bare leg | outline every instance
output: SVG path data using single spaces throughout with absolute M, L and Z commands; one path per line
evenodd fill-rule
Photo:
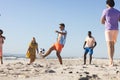
M 109 41 L 108 43 L 107 41 L 108 53 L 108 54 L 110 62 L 110 66 L 113 65 L 113 61 L 114 51 L 114 42 L 113 41 Z
M 1 56 L 0 58 L 1 64 L 3 64 L 3 60 Z
M 92 55 L 90 55 L 89 65 L 90 63 L 91 65 L 92 59 Z
M 53 46 L 45 53 L 47 54 L 43 55 L 43 58 L 47 57 L 53 50 L 55 50 Z
M 30 56 L 30 61 L 28 65 L 32 64 L 35 60 L 36 57 L 34 56 Z
M 86 63 L 86 57 L 87 53 L 85 53 L 84 56 L 84 66 Z
M 31 57 L 30 59 L 30 63 L 28 64 L 32 64 L 33 61 Z
M 115 44 L 116 43 L 112 42 L 112 51 L 113 55 L 112 53 L 112 59 L 114 56 L 115 48 Z
M 33 57 L 32 59 L 31 57 L 30 63 L 33 63 L 35 61 L 35 57 Z
M 61 65 L 62 65 L 62 58 L 59 51 L 57 51 L 56 54 L 58 58 Z
M 28 65 L 32 64 L 33 60 L 34 59 L 30 58 L 30 63 L 29 61 Z
M 2 65 L 2 57 L 0 57 L 0 61 Z
M 3 64 L 3 60 L 1 56 L 1 64 Z

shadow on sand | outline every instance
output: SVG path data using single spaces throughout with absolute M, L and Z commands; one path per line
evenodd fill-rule
M 100 79 L 97 75 L 93 74 L 92 76 L 87 75 L 86 77 L 82 77 L 78 80 L 94 80 L 92 79 L 96 80 L 100 80 Z
M 83 77 L 83 78 L 78 79 L 80 80 L 89 80 L 89 78 L 87 77 Z

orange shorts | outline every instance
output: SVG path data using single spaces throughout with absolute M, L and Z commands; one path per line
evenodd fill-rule
M 56 42 L 53 46 L 53 48 L 57 51 L 61 52 L 63 47 L 65 46 L 60 44 L 61 43 Z

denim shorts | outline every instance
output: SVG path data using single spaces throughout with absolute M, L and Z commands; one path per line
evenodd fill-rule
M 85 48 L 85 53 L 89 53 L 89 55 L 92 55 L 93 53 L 93 49 L 88 47 Z

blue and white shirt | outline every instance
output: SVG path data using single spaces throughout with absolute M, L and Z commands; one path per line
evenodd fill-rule
M 57 40 L 60 44 L 65 45 L 67 33 L 67 31 L 65 30 L 59 31 L 62 33 L 66 33 L 65 35 L 61 34 L 58 33 L 58 37 Z

